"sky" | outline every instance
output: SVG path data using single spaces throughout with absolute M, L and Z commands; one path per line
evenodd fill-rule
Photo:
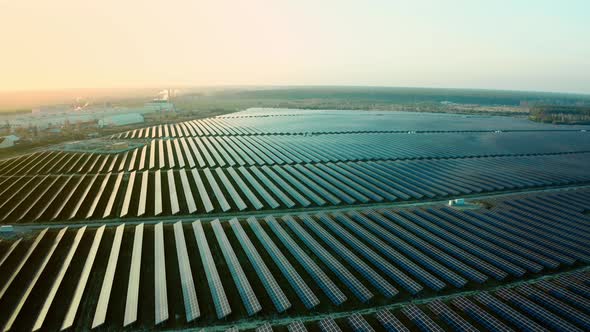
M 480 88 L 590 93 L 590 0 L 493 0 L 417 0 L 409 1 L 387 0 L 106 0 L 97 1 L 63 0 L 0 0 L 0 91 L 92 88 L 233 85 L 347 85 Z

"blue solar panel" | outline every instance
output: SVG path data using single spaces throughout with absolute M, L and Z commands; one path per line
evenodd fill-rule
M 410 332 L 389 310 L 384 309 L 377 312 L 375 316 L 384 329 L 388 332 Z
M 358 313 L 355 313 L 347 317 L 348 324 L 351 329 L 356 332 L 371 332 L 375 331 L 367 321 Z
M 583 331 L 573 325 L 540 306 L 520 295 L 511 289 L 501 289 L 494 294 L 517 307 L 527 314 L 536 319 L 544 325 L 549 327 L 552 329 L 560 331 Z
M 299 246 L 283 229 L 276 220 L 271 215 L 265 218 L 270 228 L 281 241 L 293 256 L 313 278 L 323 291 L 330 299 L 334 304 L 339 305 L 343 303 L 347 298 L 340 290 L 319 267 Z
M 413 232 L 440 249 L 458 258 L 463 262 L 467 263 L 478 269 L 479 271 L 484 272 L 493 277 L 499 280 L 502 280 L 507 277 L 507 273 L 483 261 L 477 257 L 440 237 L 404 218 L 399 215 L 387 210 L 383 210 L 382 212 L 385 217 L 404 227 Z
M 279 249 L 258 222 L 255 217 L 249 217 L 247 221 L 260 242 L 264 247 L 273 260 L 303 303 L 309 309 L 317 306 L 320 302 L 313 292 Z
M 339 241 L 325 230 L 309 216 L 304 214 L 299 216 L 311 230 L 319 237 L 333 250 L 353 268 L 384 295 L 387 297 L 393 297 L 399 292 L 386 280 L 378 274 L 368 265 L 348 249 Z
M 466 298 L 464 297 L 456 297 L 451 301 L 453 305 L 461 310 L 473 320 L 477 322 L 487 329 L 491 331 L 500 332 L 509 332 L 513 330 L 507 326 L 502 322 Z
M 344 220 L 342 223 L 357 235 L 361 236 L 370 244 L 374 247 L 379 249 L 385 255 L 389 254 L 382 251 L 384 249 L 389 250 L 398 249 L 411 258 L 423 265 L 427 269 L 443 278 L 455 286 L 461 289 L 468 281 L 449 269 L 443 266 L 414 247 L 369 219 L 355 211 L 352 211 L 348 214 L 359 223 L 357 224 L 351 221 Z M 391 246 L 383 246 L 385 241 Z M 363 229 L 360 225 L 365 226 L 368 230 Z M 371 230 L 375 235 L 371 234 Z
M 245 252 L 250 262 L 253 266 L 257 274 L 274 304 L 278 312 L 283 312 L 291 307 L 291 303 L 287 298 L 276 280 L 266 265 L 256 249 L 245 232 L 237 219 L 235 218 L 230 220 L 230 224 L 237 238 Z
M 540 290 L 528 285 L 524 285 L 516 288 L 517 291 L 535 302 L 567 319 L 569 321 L 586 330 L 590 330 L 590 317 L 565 303 L 556 299 Z
M 211 223 L 215 235 L 218 242 L 227 265 L 245 307 L 250 317 L 260 311 L 262 308 L 246 276 L 234 251 L 218 219 L 214 219 Z
M 447 286 L 441 281 L 404 256 L 392 247 L 388 245 L 356 224 L 348 217 L 340 213 L 333 214 L 336 219 L 354 232 L 359 237 L 371 245 L 371 247 L 377 250 L 395 264 L 401 267 L 423 282 L 431 288 L 438 291 L 443 289 Z M 379 259 L 373 251 L 365 245 L 357 240 L 349 233 L 327 216 L 323 215 L 320 219 L 329 228 L 344 239 L 350 244 L 355 243 L 354 247 L 370 261 L 376 264 Z M 405 286 L 415 286 L 418 284 L 404 275 L 400 275 L 405 279 L 393 279 L 397 282 Z M 407 281 L 411 281 L 410 285 Z
M 414 322 L 419 329 L 424 332 L 428 331 L 429 332 L 444 332 L 444 330 L 439 326 L 430 318 L 416 306 L 412 304 L 410 304 L 403 307 L 402 312 L 413 322 Z
M 514 309 L 507 305 L 490 295 L 484 292 L 477 294 L 474 298 L 481 303 L 501 317 L 505 320 L 509 322 L 519 328 L 520 330 L 525 331 L 533 332 L 540 331 L 548 331 L 540 325 L 533 321 Z
M 439 300 L 435 300 L 427 304 L 428 308 L 443 321 L 448 325 L 455 331 L 466 332 L 475 332 L 479 331 L 445 304 Z
M 404 217 L 419 225 L 468 252 L 483 259 L 505 271 L 520 277 L 527 271 L 509 262 L 490 251 L 479 246 L 486 242 L 479 238 L 470 242 L 454 234 L 460 230 L 450 232 L 442 228 L 443 221 L 431 215 L 428 221 L 426 219 L 408 211 L 402 210 L 397 212 Z
M 283 220 L 287 225 L 312 252 L 331 270 L 332 270 L 339 279 L 350 288 L 350 289 L 361 302 L 366 302 L 374 296 L 352 273 L 324 248 L 312 237 L 290 216 L 284 216 Z

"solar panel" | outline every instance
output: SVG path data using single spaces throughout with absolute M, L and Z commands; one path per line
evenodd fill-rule
M 96 208 L 100 200 L 108 182 L 110 178 L 111 174 L 112 173 L 107 173 L 107 174 L 104 178 L 99 189 L 99 190 L 95 196 L 94 200 L 87 213 L 86 216 L 87 219 L 91 217 L 93 215 Z
M 187 160 L 188 164 L 190 168 L 194 168 L 195 167 L 195 163 L 194 158 L 193 158 L 186 141 L 187 141 L 186 138 L 181 138 L 183 139 L 180 139 L 181 144 Z
M 185 163 L 181 149 L 179 144 L 179 140 L 177 139 L 173 139 L 174 149 L 175 154 L 178 160 L 178 164 L 179 168 L 184 168 L 185 164 Z
M 166 144 L 166 149 L 167 153 L 168 165 L 169 168 L 173 168 L 176 166 L 174 157 L 174 153 L 172 149 L 171 140 L 172 139 L 167 139 L 165 140 Z
M 526 331 L 548 331 L 540 325 L 520 313 L 487 293 L 481 292 L 474 296 L 475 299 L 487 307 L 505 320 L 516 326 L 521 330 Z
M 229 180 L 221 168 L 216 168 L 215 171 L 218 176 L 223 184 L 226 190 L 227 191 L 239 210 L 241 211 L 246 210 L 247 206 L 242 199 Z
M 532 272 L 537 273 L 543 270 L 542 266 L 520 255 L 527 255 L 523 250 L 518 250 L 520 247 L 516 244 L 504 242 L 500 239 L 493 236 L 489 237 L 487 233 L 482 232 L 470 229 L 466 230 L 465 221 L 458 221 L 460 225 L 453 225 L 449 220 L 453 220 L 453 216 L 447 215 L 443 213 L 438 213 L 433 209 L 429 209 L 428 213 L 422 210 L 415 210 L 414 213 L 427 220 L 434 223 L 438 226 L 447 231 L 469 241 L 486 250 L 493 253 L 499 257 L 506 260 L 511 265 L 503 264 L 505 270 L 518 274 L 524 270 L 517 266 L 522 266 Z M 499 261 L 496 265 L 500 265 Z
M 86 285 L 92 269 L 105 228 L 104 224 L 103 226 L 97 229 L 89 252 L 86 259 L 83 269 L 77 284 L 76 289 L 70 303 L 60 330 L 62 331 L 69 328 L 73 325 L 79 306 L 85 291 Z
M 375 331 L 367 321 L 358 313 L 355 313 L 347 317 L 348 324 L 353 331 L 358 332 L 370 332 Z
M 256 210 L 259 210 L 264 207 L 264 206 L 240 177 L 234 168 L 227 168 L 227 170 L 230 175 L 236 184 L 237 184 L 241 191 L 248 199 L 252 205 Z
M 408 243 L 367 218 L 355 211 L 351 211 L 349 215 L 360 224 L 356 224 L 348 219 L 343 219 L 336 216 L 342 223 L 345 226 L 366 240 L 370 244 L 381 251 L 384 255 L 389 256 L 388 252 L 394 248 L 398 249 L 407 255 L 415 261 L 420 263 L 429 270 L 435 273 L 455 286 L 461 288 L 468 282 L 466 280 L 454 272 L 438 263 L 438 262 L 424 254 Z M 360 225 L 365 226 L 368 230 L 372 231 L 375 235 L 364 229 Z M 383 246 L 385 240 L 391 246 Z
M 194 139 L 198 146 L 200 151 L 202 152 L 209 167 L 213 167 L 217 165 L 211 156 L 208 151 L 203 144 L 200 137 L 195 137 Z
M 137 321 L 137 316 L 139 300 L 140 272 L 141 268 L 141 262 L 143 239 L 144 224 L 138 224 L 135 228 L 133 247 L 127 292 L 123 326 L 127 326 Z
M 466 314 L 473 320 L 477 322 L 488 330 L 492 331 L 505 332 L 509 332 L 513 330 L 507 326 L 499 320 L 487 312 L 482 309 L 478 306 L 464 297 L 460 296 L 455 298 L 451 301 L 453 305 L 461 310 Z
M 322 332 L 338 332 L 342 331 L 338 326 L 334 320 L 332 318 L 328 317 L 321 320 L 318 324 L 319 327 Z
M 165 246 L 163 228 L 163 223 L 161 222 L 154 226 L 154 253 L 155 263 L 154 267 L 155 301 L 155 324 L 157 325 L 167 320 L 169 316 L 168 311 L 168 304 L 166 280 Z
M 271 332 L 273 331 L 272 327 L 270 323 L 267 322 L 262 325 L 258 326 L 255 330 L 255 332 Z
M 0 259 L 0 268 L 6 260 L 7 260 L 18 245 L 22 240 L 22 238 L 19 238 L 19 239 L 13 242 L 10 246 L 8 250 L 4 253 Z
M 317 205 L 321 206 L 326 204 L 326 201 L 323 199 L 309 188 L 307 187 L 294 177 L 285 171 L 282 166 L 276 166 L 276 165 L 271 168 L 284 179 L 285 179 L 307 197 L 314 201 Z M 317 187 L 316 185 L 312 187 Z
M 308 168 L 304 167 L 301 165 L 295 165 L 294 169 L 296 169 L 308 177 L 317 184 L 325 188 L 340 199 L 348 204 L 352 204 L 356 202 L 356 199 L 347 194 L 319 176 L 313 172 Z
M 35 179 L 30 186 L 20 187 L 12 196 L 5 199 L 3 206 L 10 202 L 7 206 L 7 210 L 2 217 L 0 217 L 1 220 L 12 221 L 18 220 L 17 218 L 11 215 L 20 205 L 29 204 L 29 197 L 36 189 L 40 187 L 47 186 L 47 180 L 51 178 L 48 176 L 42 176 L 40 180 L 36 178 Z
M 160 169 L 164 169 L 166 166 L 164 151 L 164 141 L 162 140 L 158 140 L 158 168 Z
M 202 180 L 198 172 L 198 170 L 194 169 L 190 171 L 192 175 L 202 202 L 205 208 L 205 211 L 208 213 L 214 210 L 214 208 L 209 197 Z
M 216 268 L 216 266 L 203 230 L 201 222 L 198 220 L 192 224 L 195 237 L 205 272 L 209 287 L 212 296 L 216 311 L 217 317 L 219 319 L 226 317 L 232 312 L 222 283 Z
M 214 232 L 232 277 L 237 288 L 243 303 L 250 317 L 260 311 L 262 308 L 246 276 L 234 251 L 218 219 L 214 219 L 211 223 Z
M 162 194 L 161 175 L 161 172 L 158 168 L 158 170 L 154 172 L 154 215 L 156 216 L 160 215 L 163 211 Z
M 529 285 L 523 285 L 516 288 L 517 291 L 542 306 L 556 313 L 586 330 L 590 330 L 590 317 L 565 303 Z
M 206 167 L 207 165 L 204 160 L 196 145 L 195 144 L 195 140 L 194 138 L 192 139 L 188 139 L 188 142 L 191 148 L 191 149 L 195 156 L 197 160 L 199 167 Z
M 291 307 L 291 303 L 287 298 L 276 280 L 266 265 L 236 218 L 232 218 L 229 222 L 236 236 L 248 258 L 265 288 L 274 305 L 278 312 L 283 312 Z
M 146 211 L 147 193 L 148 185 L 148 181 L 149 171 L 143 171 L 142 174 L 140 191 L 140 195 L 137 214 L 138 217 L 144 215 Z
M 176 214 L 181 211 L 180 210 L 176 188 L 174 176 L 174 171 L 171 169 L 167 171 L 167 175 L 169 192 L 171 209 L 171 214 Z
M 101 288 L 100 294 L 98 299 L 93 321 L 92 328 L 102 325 L 105 321 L 107 311 L 116 268 L 118 260 L 125 224 L 117 226 L 106 269 Z
M 259 169 L 255 167 L 251 167 L 250 170 L 267 188 L 271 190 L 275 196 L 289 208 L 292 208 L 295 204 L 287 195 L 272 182 L 271 182 L 269 178 L 262 173 Z
M 37 207 L 37 203 L 39 203 L 43 197 L 55 184 L 58 181 L 59 177 L 47 177 L 41 181 L 41 182 L 38 186 L 40 192 L 35 192 L 35 190 L 31 190 L 30 193 L 17 203 L 13 203 L 13 207 L 6 215 L 6 219 L 10 220 L 19 221 L 25 217 L 32 210 Z M 12 215 L 11 217 L 11 213 L 16 213 L 15 210 L 19 209 L 19 207 L 24 209 L 18 216 Z
M 325 199 L 329 202 L 335 205 L 340 204 L 341 200 L 337 197 L 323 188 L 323 187 L 319 186 L 313 181 L 305 175 L 296 169 L 289 165 L 285 165 L 281 168 L 288 171 L 296 178 L 305 184 L 307 187 L 312 188 L 318 193 Z M 279 168 L 276 168 L 279 173 Z M 287 178 L 289 181 L 289 177 L 284 177 Z
M 20 261 L 14 270 L 9 278 L 4 283 L 4 284 L 0 290 L 0 301 L 5 293 L 28 260 L 35 249 L 48 231 L 48 228 L 43 229 L 37 236 L 34 241 L 28 249 L 24 256 L 20 260 Z
M 404 314 L 413 322 L 423 331 L 431 331 L 444 332 L 444 330 L 439 326 L 430 318 L 416 306 L 412 304 L 410 304 L 403 307 L 401 311 Z
M 121 208 L 120 217 L 124 217 L 128 214 L 131 201 L 131 200 L 136 173 L 135 171 L 134 171 L 130 173 L 124 198 L 122 207 Z
M 291 323 L 287 326 L 287 330 L 290 332 L 306 332 L 307 330 L 304 325 L 301 321 L 296 321 Z
M 384 329 L 389 332 L 410 332 L 388 309 L 384 309 L 377 312 L 375 316 Z
M 422 281 L 435 290 L 440 290 L 445 288 L 445 284 L 402 255 L 393 248 L 388 246 L 384 243 L 377 239 L 372 237 L 367 232 L 362 232 L 360 237 L 366 240 L 373 238 L 374 242 L 370 242 L 373 248 L 371 248 L 359 240 L 347 231 L 330 217 L 324 214 L 320 214 L 319 219 L 325 226 L 329 228 L 343 240 L 355 249 L 360 254 L 386 274 L 413 294 L 416 294 L 423 290 L 423 287 L 376 253 L 371 249 L 375 248 L 388 257 L 390 261 L 410 272 Z M 352 222 L 349 218 L 341 214 L 335 216 L 340 223 Z
M 350 289 L 361 302 L 366 302 L 373 298 L 373 294 L 341 263 L 324 248 L 290 216 L 284 216 L 282 219 L 287 225 L 324 264 L 331 270 L 332 270 L 339 279 L 350 288 Z
M 326 167 L 320 164 L 315 165 L 307 164 L 306 167 L 333 185 L 346 193 L 360 202 L 364 203 L 368 203 L 370 199 L 359 191 L 368 192 L 368 190 L 364 188 L 359 184 L 354 182 L 329 168 Z M 377 195 L 373 194 L 374 198 L 376 198 L 376 201 L 381 201 L 384 199 Z M 350 186 L 345 183 L 353 184 L 354 189 Z M 354 188 L 360 188 L 358 190 Z M 346 183 L 342 182 L 343 181 L 347 182 Z
M 204 143 L 205 145 L 213 156 L 213 157 L 217 162 L 220 167 L 222 167 L 226 166 L 226 162 L 221 157 L 216 149 L 212 146 L 207 137 L 202 137 L 201 139 Z
M 453 244 L 423 228 L 404 218 L 387 210 L 383 210 L 382 212 L 384 216 L 398 224 L 403 226 L 415 234 L 420 236 L 427 241 L 441 249 L 458 258 L 463 262 L 473 266 L 479 270 L 488 274 L 499 280 L 502 280 L 507 277 L 507 273 L 483 261 L 477 257 Z M 381 224 L 382 226 L 387 227 L 386 225 L 391 224 L 390 222 Z M 396 230 L 396 227 L 391 227 L 390 230 Z M 380 222 L 383 220 L 377 219 L 374 221 Z
M 243 167 L 239 167 L 238 169 L 241 173 L 255 190 L 256 190 L 272 209 L 274 209 L 280 206 L 278 202 L 264 189 L 261 185 L 250 173 L 247 168 Z
M 197 211 L 197 207 L 190 187 L 185 169 L 180 169 L 178 172 L 180 176 L 182 186 L 189 213 L 193 213 Z
M 192 321 L 200 316 L 200 311 L 195 289 L 192 273 L 182 225 L 182 222 L 176 222 L 174 225 L 174 231 L 178 263 L 185 309 L 185 312 L 187 323 Z
M 120 172 L 124 171 L 127 158 L 129 154 L 129 152 L 125 152 L 123 155 L 123 156 L 119 163 L 118 171 Z M 80 173 L 83 166 L 83 164 L 77 172 Z
M 34 221 L 38 220 L 48 210 L 50 206 L 53 207 L 55 203 L 54 203 L 57 197 L 62 191 L 71 181 L 74 177 L 74 175 L 64 176 L 57 176 L 61 184 L 57 185 L 53 195 L 44 199 L 43 200 L 45 205 L 37 209 L 35 209 L 36 213 L 31 220 Z M 64 180 L 62 179 L 65 177 L 67 178 Z
M 281 186 L 284 191 L 288 193 L 299 202 L 302 206 L 307 207 L 312 203 L 292 187 L 271 169 L 267 166 L 262 166 L 261 169 L 276 182 Z
M 213 190 L 214 194 L 218 201 L 223 211 L 225 212 L 231 209 L 231 208 L 225 197 L 222 192 L 214 178 L 212 173 L 211 173 L 210 169 L 207 168 L 203 170 L 209 184 Z
M 542 280 L 535 283 L 535 286 L 540 289 L 554 297 L 559 299 L 578 309 L 590 314 L 590 301 L 586 298 L 568 290 L 554 283 L 544 280 Z
M 232 167 L 236 165 L 236 163 L 230 156 L 226 150 L 218 143 L 218 139 L 216 137 L 210 139 L 210 143 L 213 145 L 214 149 L 220 152 L 223 158 L 224 158 L 228 165 Z
M 319 300 L 303 279 L 275 244 L 258 222 L 255 217 L 251 217 L 246 220 L 255 234 L 273 260 L 303 303 L 308 310 L 320 304 Z
M 390 298 L 398 294 L 398 291 L 390 283 L 377 273 L 373 269 L 347 248 L 339 241 L 324 229 L 308 215 L 302 214 L 300 217 L 308 227 L 345 261 L 359 273 L 385 296 Z
M 509 262 L 495 254 L 479 246 L 479 244 L 485 242 L 481 239 L 478 239 L 478 246 L 442 228 L 439 224 L 444 222 L 437 220 L 436 224 L 414 214 L 404 210 L 401 210 L 397 212 L 407 219 L 415 223 L 450 242 L 468 252 L 478 257 L 515 276 L 521 277 L 527 271 Z
M 376 201 L 383 201 L 385 198 L 389 201 L 393 201 L 397 199 L 397 197 L 384 190 L 372 183 L 359 176 L 355 175 L 354 173 L 343 167 L 344 163 L 329 163 L 325 165 L 321 165 L 321 167 L 329 167 L 332 171 L 336 172 L 335 176 L 342 181 L 346 181 L 346 179 L 350 179 L 359 184 L 358 190 L 361 190 L 364 195 Z
M 471 211 L 466 211 L 464 213 L 474 218 L 466 218 L 465 220 L 478 227 L 514 243 L 518 243 L 521 246 L 550 258 L 545 260 L 545 265 L 552 268 L 556 268 L 561 263 L 570 265 L 574 263 L 575 259 L 561 254 L 554 250 L 526 239 L 522 236 L 507 231 L 494 225 L 494 220 L 487 216 L 481 213 L 475 213 Z
M 12 310 L 12 311 L 8 317 L 8 319 L 3 328 L 3 331 L 7 331 L 11 330 L 12 326 L 36 284 L 56 249 L 63 237 L 68 227 L 65 227 L 60 230 L 55 238 L 54 238 L 52 246 L 47 250 L 42 261 L 41 261 L 32 278 L 29 282 L 25 290 L 22 294 L 16 306 Z
M 130 161 L 127 171 L 133 171 L 135 168 L 135 163 L 138 151 L 137 147 L 133 152 Z
M 32 330 L 35 331 L 40 330 L 42 326 L 58 290 L 65 275 L 70 266 L 70 264 L 77 249 L 84 233 L 86 229 L 86 226 L 79 228 L 64 260 L 59 271 L 52 284 L 49 292 L 45 299 L 36 319 Z
M 339 305 L 346 301 L 347 297 L 342 292 L 324 272 L 299 246 L 283 229 L 275 219 L 273 216 L 266 216 L 266 220 L 271 229 L 294 257 L 312 277 L 326 295 L 334 304 Z
M 535 318 L 544 325 L 554 330 L 565 331 L 583 331 L 570 323 L 533 302 L 520 295 L 511 289 L 501 289 L 495 292 L 496 296 L 497 296 L 517 307 L 530 316 Z
M 428 303 L 428 308 L 436 315 L 442 319 L 445 323 L 451 327 L 456 331 L 472 332 L 476 332 L 479 330 L 474 327 L 445 304 L 439 300 L 435 300 Z
M 153 139 L 150 143 L 150 153 L 148 169 L 154 169 L 152 168 L 156 167 L 156 145 L 158 141 L 154 140 Z

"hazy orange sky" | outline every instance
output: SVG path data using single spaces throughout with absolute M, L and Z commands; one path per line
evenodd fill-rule
M 513 0 L 509 1 L 426 0 L 408 1 L 384 0 L 291 0 L 192 0 L 155 1 L 119 0 L 86 1 L 74 0 L 0 0 L 0 90 L 197 85 L 363 85 L 453 87 L 560 91 L 590 93 L 590 26 L 588 1 Z

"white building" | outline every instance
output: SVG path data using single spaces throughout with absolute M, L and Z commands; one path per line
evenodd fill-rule
M 126 125 L 142 123 L 144 122 L 144 118 L 142 114 L 136 113 L 126 113 L 124 114 L 120 114 L 107 116 L 102 119 L 100 119 L 98 124 L 100 128 L 101 127 L 121 126 Z

